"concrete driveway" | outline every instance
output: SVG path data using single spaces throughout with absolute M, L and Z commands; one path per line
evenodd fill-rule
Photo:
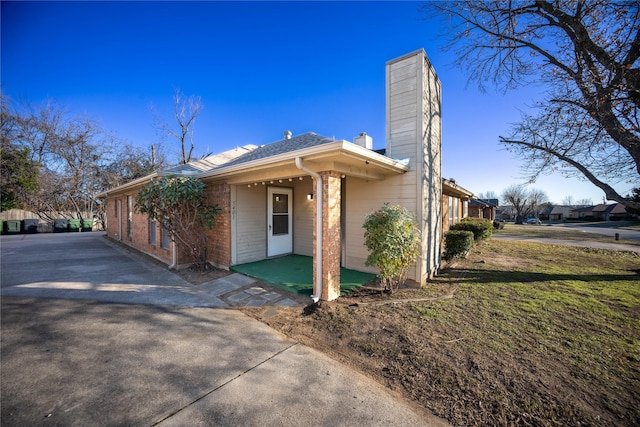
M 159 304 L 196 307 L 228 307 L 221 299 L 201 291 L 201 289 L 186 282 L 179 276 L 123 249 L 105 239 L 104 233 L 49 233 L 47 234 L 9 235 L 1 237 L 1 296 L 7 296 L 82 299 L 121 303 L 146 304 Z
M 129 264 L 125 254 L 105 242 L 99 233 L 55 235 L 4 236 L 0 239 L 2 294 L 0 357 L 2 361 L 0 423 L 4 426 L 97 426 L 214 425 L 218 426 L 371 425 L 398 426 L 442 425 L 446 423 L 392 395 L 383 387 L 366 377 L 234 310 L 215 308 L 217 302 L 192 291 L 180 278 L 151 263 L 147 265 Z M 126 297 L 128 304 L 118 303 Z

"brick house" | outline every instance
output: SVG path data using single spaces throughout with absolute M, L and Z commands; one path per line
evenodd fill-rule
M 443 209 L 443 233 L 445 233 L 449 230 L 451 226 L 461 221 L 463 218 L 471 216 L 470 206 L 473 201 L 473 194 L 460 186 L 453 180 L 442 179 L 442 187 L 443 199 L 442 203 Z
M 614 220 L 620 220 L 631 216 L 625 209 L 624 205 L 617 203 L 611 204 L 599 204 L 593 207 L 591 211 L 594 219 L 597 220 L 609 221 Z
M 498 199 L 472 199 L 469 203 L 469 217 L 484 218 L 494 221 L 496 219 L 496 215 L 499 203 Z
M 286 131 L 283 139 L 263 146 L 248 145 L 139 179 L 99 194 L 107 202 L 107 235 L 174 266 L 188 261 L 175 248 L 159 225 L 134 212 L 133 207 L 138 188 L 159 175 L 179 174 L 196 177 L 206 183 L 209 198 L 222 209 L 214 229 L 210 231 L 209 262 L 222 268 L 291 253 L 313 257 L 314 299 L 332 300 L 340 296 L 340 266 L 361 271 L 376 272 L 374 268 L 364 266 L 367 256 L 362 225 L 367 214 L 387 202 L 402 205 L 416 215 L 422 238 L 420 257 L 407 276 L 422 284 L 437 272 L 440 262 L 444 215 L 441 170 L 441 85 L 424 51 L 420 49 L 386 63 L 386 145 L 384 150 L 373 151 L 371 138 L 363 133 L 350 142 L 309 133 L 293 136 Z M 469 193 L 446 184 L 456 198 L 467 198 Z

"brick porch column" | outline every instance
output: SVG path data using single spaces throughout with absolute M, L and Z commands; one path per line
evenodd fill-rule
M 330 301 L 340 297 L 340 272 L 341 248 L 341 175 L 334 172 L 320 172 L 323 184 L 322 199 L 322 278 L 323 284 L 321 295 L 322 300 Z M 317 236 L 314 235 L 314 294 L 317 290 L 316 277 L 315 272 L 317 267 L 316 262 L 317 258 L 315 253 Z M 315 229 L 315 220 L 316 216 L 314 214 L 314 231 Z

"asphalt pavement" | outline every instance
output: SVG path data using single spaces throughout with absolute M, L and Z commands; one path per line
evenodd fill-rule
M 631 240 L 640 241 L 640 231 L 611 226 L 612 227 L 604 227 L 600 224 L 596 225 L 582 224 L 575 224 L 568 223 L 564 224 L 553 225 L 555 226 L 569 228 L 589 233 L 599 234 L 611 237 L 614 241 L 616 234 L 620 240 Z
M 0 422 L 2 426 L 153 426 L 157 425 L 280 426 L 314 425 L 337 426 L 442 426 L 445 422 L 403 400 L 367 377 L 237 311 L 226 308 L 224 301 L 185 282 L 178 276 L 155 264 L 142 261 L 106 242 L 102 233 L 36 234 L 0 237 L 1 287 L 1 342 Z
M 612 237 L 610 242 L 600 241 L 595 241 L 587 239 L 583 240 L 573 240 L 523 236 L 494 233 L 491 237 L 496 239 L 517 240 L 531 241 L 541 243 L 565 245 L 583 247 L 588 247 L 600 249 L 637 252 L 640 253 L 640 246 L 631 244 L 625 244 L 615 240 L 616 234 L 620 240 L 627 240 L 640 241 L 640 231 L 611 227 L 603 227 L 575 224 L 554 224 L 553 227 L 560 227 L 569 228 L 587 233 L 591 233 L 603 235 Z M 540 227 L 540 225 L 533 225 L 530 227 Z

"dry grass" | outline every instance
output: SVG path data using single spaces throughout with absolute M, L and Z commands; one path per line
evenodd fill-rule
M 331 303 L 325 303 L 305 309 L 279 309 L 279 315 L 265 319 L 261 309 L 245 311 L 293 338 L 315 347 L 364 372 L 430 411 L 456 425 L 465 426 L 640 425 L 640 256 L 635 253 L 503 240 L 490 240 L 477 245 L 466 259 L 457 261 L 423 289 L 398 291 L 391 296 L 365 289 Z

